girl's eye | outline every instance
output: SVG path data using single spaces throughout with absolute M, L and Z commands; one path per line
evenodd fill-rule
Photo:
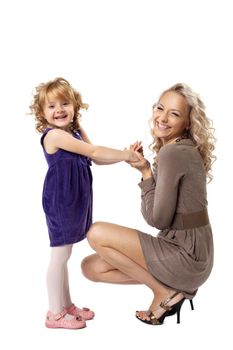
M 69 105 L 69 102 L 64 102 L 63 105 Z
M 54 106 L 52 105 L 50 105 L 49 108 L 54 108 Z

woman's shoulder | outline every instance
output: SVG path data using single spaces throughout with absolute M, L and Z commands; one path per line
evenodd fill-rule
M 177 146 L 177 144 L 167 144 L 169 145 L 165 145 L 161 147 L 158 153 L 158 156 L 160 160 L 161 158 L 162 157 L 171 157 L 176 156 L 179 152 L 180 154 L 180 150 Z
M 172 163 L 176 163 L 183 164 L 190 159 L 191 155 L 195 149 L 195 146 L 192 140 L 186 139 L 188 140 L 182 140 L 173 144 L 170 144 L 162 146 L 158 154 L 158 161 L 168 161 Z
M 163 145 L 159 151 L 159 155 L 165 154 L 163 155 L 169 155 L 174 156 L 172 155 L 180 154 L 181 151 L 186 150 L 188 151 L 194 149 L 195 147 L 194 143 L 192 140 L 188 139 L 183 139 L 185 140 L 179 140 L 178 142 L 171 144 Z

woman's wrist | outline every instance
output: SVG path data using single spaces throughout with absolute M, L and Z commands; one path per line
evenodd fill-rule
M 148 161 L 147 167 L 141 171 L 142 179 L 143 180 L 145 180 L 152 177 L 153 176 L 151 168 L 149 163 Z

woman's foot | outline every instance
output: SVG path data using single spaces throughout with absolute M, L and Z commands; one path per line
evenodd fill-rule
M 176 305 L 181 307 L 183 300 L 184 302 L 184 297 L 182 293 L 173 291 L 173 292 L 165 296 L 158 298 L 154 298 L 154 299 L 148 311 L 137 311 L 136 313 L 136 317 L 140 320 L 146 323 L 153 324 L 161 324 L 166 316 L 169 316 L 174 314 L 177 313 L 177 308 L 175 307 Z M 174 306 L 173 308 L 171 307 Z
M 47 312 L 47 314 L 45 324 L 47 328 L 56 328 L 75 329 L 80 329 L 86 327 L 86 325 L 85 320 L 84 320 L 79 316 L 75 316 L 69 315 L 66 309 L 64 309 L 61 313 L 55 314 L 50 311 Z
M 83 319 L 86 320 L 90 320 L 94 318 L 95 314 L 95 313 L 88 308 L 84 307 L 81 309 L 76 306 L 77 305 L 72 304 L 70 307 L 66 308 L 67 313 L 74 316 L 79 316 Z

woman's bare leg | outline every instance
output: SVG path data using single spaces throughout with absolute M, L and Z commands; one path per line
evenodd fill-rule
M 123 273 L 117 278 L 127 281 L 128 276 L 132 282 L 133 281 L 147 285 L 152 291 L 154 295 L 153 301 L 150 307 L 151 311 L 157 309 L 162 301 L 174 292 L 172 289 L 168 288 L 158 281 L 148 272 L 138 235 L 136 230 L 117 225 L 100 222 L 92 225 L 88 233 L 88 240 L 91 246 L 97 253 L 101 259 L 107 263 L 106 266 L 107 270 L 102 269 L 102 277 L 105 272 L 111 271 L 111 267 Z M 91 268 L 91 261 L 96 262 L 97 258 L 92 256 L 89 261 L 89 271 Z M 182 296 L 178 296 L 173 301 L 175 304 Z M 145 311 L 144 314 L 140 314 L 140 318 L 147 318 Z M 105 274 L 105 281 L 108 282 L 107 278 Z
M 139 282 L 138 281 L 134 281 L 133 279 L 114 267 L 101 258 L 97 253 L 95 253 L 83 259 L 81 267 L 82 267 L 82 271 L 85 277 L 92 281 L 96 282 L 100 282 L 120 284 L 139 284 Z

